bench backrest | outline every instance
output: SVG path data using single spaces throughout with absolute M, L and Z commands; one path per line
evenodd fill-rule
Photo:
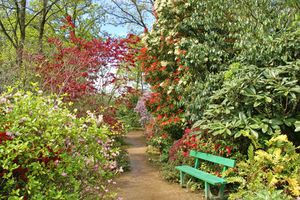
M 206 153 L 200 152 L 194 151 L 196 150 L 191 150 L 190 152 L 190 156 L 200 159 L 208 161 L 219 164 L 229 167 L 234 167 L 236 162 L 236 161 L 231 159 L 218 156 Z

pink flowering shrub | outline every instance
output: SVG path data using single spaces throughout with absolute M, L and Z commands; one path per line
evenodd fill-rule
M 116 158 L 119 154 L 119 149 L 115 147 L 115 142 L 114 138 L 110 137 L 112 131 L 104 124 L 98 122 L 99 116 L 88 115 L 85 117 L 77 117 L 75 112 L 70 111 L 62 100 L 54 96 L 47 96 L 36 89 L 32 91 L 17 91 L 12 87 L 8 91 L 0 95 L 0 168 L 0 199 L 110 199 L 114 199 L 115 194 L 109 190 L 110 185 L 109 180 L 123 170 L 116 164 Z
M 152 117 L 150 113 L 148 111 L 146 106 L 146 102 L 149 98 L 150 100 L 151 94 L 149 93 L 145 93 L 138 101 L 135 108 L 134 109 L 135 113 L 136 111 L 140 116 L 140 122 L 143 127 L 145 127 L 146 124 L 149 123 Z

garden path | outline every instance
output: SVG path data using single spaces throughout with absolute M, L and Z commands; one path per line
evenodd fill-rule
M 204 199 L 202 194 L 197 194 L 189 192 L 185 189 L 181 188 L 179 184 L 171 184 L 164 181 L 161 178 L 158 171 L 155 167 L 151 166 L 147 158 L 146 152 L 146 148 L 145 139 L 142 131 L 131 131 L 127 136 L 125 140 L 129 145 L 128 151 L 129 153 L 131 169 L 130 171 L 123 174 L 117 181 L 118 190 L 119 196 L 126 200 L 195 200 L 199 200 Z

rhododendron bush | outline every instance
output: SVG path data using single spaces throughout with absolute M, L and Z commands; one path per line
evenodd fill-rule
M 218 140 L 214 138 L 208 136 L 208 132 L 206 131 L 201 131 L 202 133 L 201 135 L 197 134 L 199 131 L 188 129 L 186 129 L 184 134 L 182 138 L 176 141 L 172 147 L 169 151 L 169 159 L 172 160 L 176 160 L 176 154 L 181 154 L 185 157 L 188 157 L 190 150 L 194 150 L 203 152 L 220 156 L 225 157 L 237 157 L 238 151 L 238 149 L 236 145 L 232 143 L 230 144 L 227 142 L 222 140 Z
M 299 32 L 296 24 L 299 24 L 299 20 L 296 3 L 284 3 L 272 4 L 270 0 L 265 2 L 260 8 L 255 3 L 243 2 L 233 4 L 220 1 L 191 1 L 156 1 L 156 13 L 157 19 L 153 29 L 143 39 L 145 47 L 141 49 L 138 57 L 145 75 L 146 81 L 151 85 L 152 93 L 151 97 L 148 101 L 148 108 L 161 127 L 162 132 L 166 131 L 173 139 L 179 139 L 183 134 L 184 128 L 192 126 L 207 129 L 209 133 L 222 137 L 227 140 L 238 141 L 244 153 L 250 142 L 258 148 L 264 145 L 263 140 L 269 138 L 277 130 L 284 131 L 298 146 L 299 117 L 297 113 L 299 109 L 299 56 L 297 44 L 299 43 Z M 246 9 L 250 6 L 255 10 L 259 10 L 258 14 L 262 23 L 257 23 L 256 19 L 250 14 L 251 10 Z M 259 24 L 261 32 L 256 36 L 252 30 Z M 271 27 L 276 27 L 285 31 L 275 33 Z M 278 18 L 273 15 L 278 11 L 282 17 Z M 286 9 L 290 9 L 290 13 L 281 12 Z M 269 24 L 263 24 L 264 20 L 268 20 Z M 269 10 L 275 11 L 264 15 Z M 283 24 L 282 20 L 291 22 Z M 265 51 L 258 51 L 258 49 L 265 49 Z M 287 38 L 294 38 L 294 41 Z
M 113 138 L 108 136 L 112 133 L 105 124 L 102 118 L 90 113 L 85 117 L 77 118 L 75 113 L 67 109 L 68 105 L 55 96 L 46 96 L 40 90 L 26 91 L 18 90 L 10 88 L 4 93 L 0 95 L 0 189 L 0 198 L 5 199 L 9 198 L 20 199 L 84 199 L 88 198 L 105 199 L 114 199 L 114 193 L 109 191 L 109 185 L 114 182 L 110 180 L 117 172 L 122 171 L 117 164 L 116 159 L 119 153 L 119 149 L 115 147 Z
M 219 155 L 233 157 L 239 153 L 246 155 L 250 146 L 256 149 L 267 149 L 266 142 L 277 132 L 286 136 L 295 146 L 299 146 L 300 96 L 299 33 L 299 1 L 275 1 L 269 0 L 261 2 L 249 0 L 235 2 L 218 0 L 212 1 L 186 0 L 156 0 L 155 4 L 156 20 L 152 30 L 142 38 L 144 46 L 137 57 L 145 75 L 145 79 L 151 86 L 152 96 L 147 102 L 147 108 L 151 113 L 160 129 L 154 133 L 153 140 L 163 143 L 161 135 L 165 133 L 176 142 L 170 149 L 169 159 L 183 161 L 191 148 Z M 192 128 L 206 131 L 196 131 L 191 135 L 185 135 L 183 131 Z M 281 189 L 274 186 L 266 190 L 272 192 L 274 188 Z M 259 188 L 270 187 L 260 183 Z M 299 185 L 299 180 L 294 185 Z M 208 142 L 209 146 L 205 147 Z

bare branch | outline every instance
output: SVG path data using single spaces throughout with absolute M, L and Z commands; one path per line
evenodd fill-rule
M 3 24 L 0 18 L 0 25 L 1 29 L 4 34 L 15 48 L 17 47 L 17 45 L 12 38 L 8 33 Z
M 110 4 L 109 4 L 104 8 L 106 12 L 107 15 L 112 17 L 113 18 L 115 22 L 110 24 L 118 25 L 122 25 L 126 24 L 129 25 L 133 25 L 146 29 L 148 28 L 147 22 L 147 18 L 152 15 L 153 17 L 152 8 L 155 2 L 152 0 L 145 0 L 141 1 L 133 0 L 126 0 L 122 1 L 116 0 L 110 0 Z

